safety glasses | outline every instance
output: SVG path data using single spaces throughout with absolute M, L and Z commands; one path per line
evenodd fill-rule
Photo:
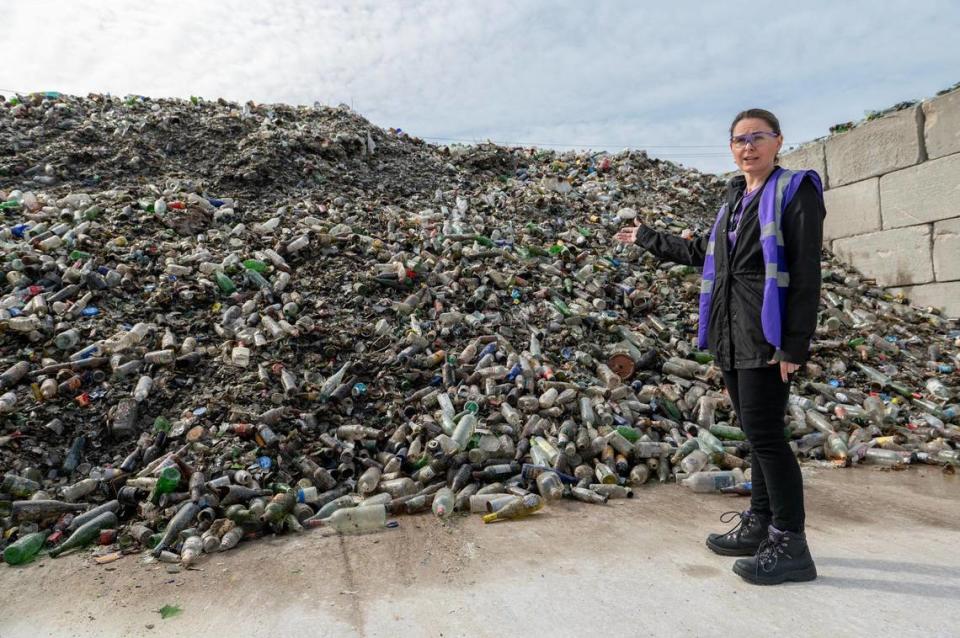
M 756 147 L 766 143 L 770 140 L 775 140 L 779 134 L 768 131 L 757 131 L 759 132 L 749 133 L 732 137 L 731 142 L 735 149 L 744 149 L 748 144 Z

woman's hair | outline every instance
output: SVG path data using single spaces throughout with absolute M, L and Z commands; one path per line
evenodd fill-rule
M 732 139 L 734 129 L 737 123 L 743 119 L 752 118 L 762 119 L 771 127 L 772 131 L 778 135 L 781 135 L 780 123 L 776 116 L 771 112 L 767 110 L 758 108 L 752 108 L 740 112 L 735 117 L 730 127 L 730 136 Z

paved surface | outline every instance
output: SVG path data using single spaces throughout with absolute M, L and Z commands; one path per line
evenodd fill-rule
M 562 502 L 527 520 L 484 526 L 477 517 L 460 517 L 444 524 L 427 515 L 400 518 L 400 529 L 356 537 L 324 536 L 318 529 L 295 537 L 268 539 L 203 559 L 198 570 L 169 574 L 166 565 L 143 565 L 136 555 L 99 567 L 86 554 L 54 560 L 45 558 L 23 568 L 0 567 L 3 608 L 0 618 L 0 638 L 51 636 L 415 636 L 720 636 L 742 638 L 754 636 L 960 636 L 960 476 L 944 476 L 937 468 L 925 467 L 895 474 L 862 467 L 845 470 L 807 468 L 808 535 L 821 577 L 816 582 L 775 587 L 751 587 L 729 571 L 733 559 L 711 555 L 702 544 L 707 531 L 726 529 L 716 521 L 722 511 L 745 506 L 745 499 L 694 495 L 675 485 L 649 487 L 632 500 L 612 501 L 607 507 Z M 155 609 L 173 603 L 184 609 L 180 615 L 163 621 Z

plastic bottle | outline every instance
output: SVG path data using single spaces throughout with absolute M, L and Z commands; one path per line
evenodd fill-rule
M 886 467 L 899 468 L 904 467 L 910 463 L 909 456 L 894 450 L 883 449 L 874 447 L 865 450 L 862 461 L 866 464 L 878 465 Z
M 17 402 L 17 398 L 15 393 L 12 391 L 0 395 L 0 414 L 11 413 L 15 410 Z
M 342 382 L 344 377 L 351 367 L 353 362 L 348 361 L 342 365 L 339 369 L 324 382 L 320 389 L 319 394 L 321 401 L 327 401 L 335 390 Z
M 386 524 L 386 508 L 382 505 L 367 506 L 336 510 L 329 518 L 323 520 L 326 526 L 342 534 L 359 533 L 383 528 Z
M 231 362 L 236 366 L 241 367 L 245 367 L 249 366 L 251 353 L 250 349 L 244 346 L 235 346 L 231 352 Z
M 685 457 L 680 462 L 680 467 L 686 474 L 691 475 L 701 471 L 707 464 L 710 460 L 709 456 L 701 449 L 696 449 Z
M 377 488 L 378 483 L 379 485 L 381 474 L 381 469 L 375 466 L 371 466 L 365 470 L 357 480 L 357 492 L 362 495 L 373 493 Z
M 140 377 L 133 391 L 133 399 L 139 403 L 142 403 L 149 395 L 153 385 L 153 379 L 149 376 L 145 375 Z
M 708 430 L 704 428 L 699 428 L 697 432 L 697 438 L 703 451 L 707 453 L 711 460 L 715 463 L 719 463 L 723 456 L 724 450 L 721 441 Z
M 477 422 L 476 415 L 468 413 L 461 417 L 454 430 L 451 436 L 457 450 L 461 450 L 465 449 L 469 441 L 474 434 Z
M 192 535 L 184 540 L 180 553 L 181 559 L 181 563 L 187 568 L 196 562 L 196 561 L 203 552 L 203 543 L 200 535 Z
M 92 478 L 87 478 L 70 485 L 63 488 L 61 493 L 64 500 L 69 501 L 76 501 L 92 493 L 98 489 L 100 482 Z
M 655 458 L 659 458 L 662 454 L 670 449 L 669 445 L 661 442 L 645 441 L 637 441 L 633 446 L 633 454 L 637 459 Z M 696 446 L 692 446 L 691 449 L 696 449 Z
M 696 493 L 703 493 L 716 492 L 725 487 L 731 487 L 739 483 L 744 482 L 744 476 L 742 471 L 738 468 L 731 471 L 698 472 L 690 475 L 682 481 L 682 485 L 690 489 Z
M 359 503 L 359 497 L 354 494 L 344 494 L 321 505 L 316 514 L 309 519 L 320 521 L 327 518 L 340 509 L 357 507 Z
M 453 491 L 447 487 L 443 487 L 437 491 L 433 499 L 432 508 L 434 515 L 440 518 L 445 518 L 449 516 L 453 513 L 455 496 Z

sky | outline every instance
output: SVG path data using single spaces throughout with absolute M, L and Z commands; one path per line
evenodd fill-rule
M 0 38 L 0 92 L 53 90 L 74 94 L 100 93 L 215 98 L 303 104 L 349 105 L 380 127 L 396 127 L 435 143 L 490 141 L 613 151 L 632 148 L 712 173 L 735 169 L 728 149 L 729 123 L 738 111 L 752 107 L 768 108 L 779 116 L 787 146 L 826 135 L 830 126 L 903 101 L 928 97 L 960 80 L 960 3 L 956 0 L 759 2 L 700 2 L 493 0 L 310 0 L 189 0 L 0 0 L 3 34 Z

